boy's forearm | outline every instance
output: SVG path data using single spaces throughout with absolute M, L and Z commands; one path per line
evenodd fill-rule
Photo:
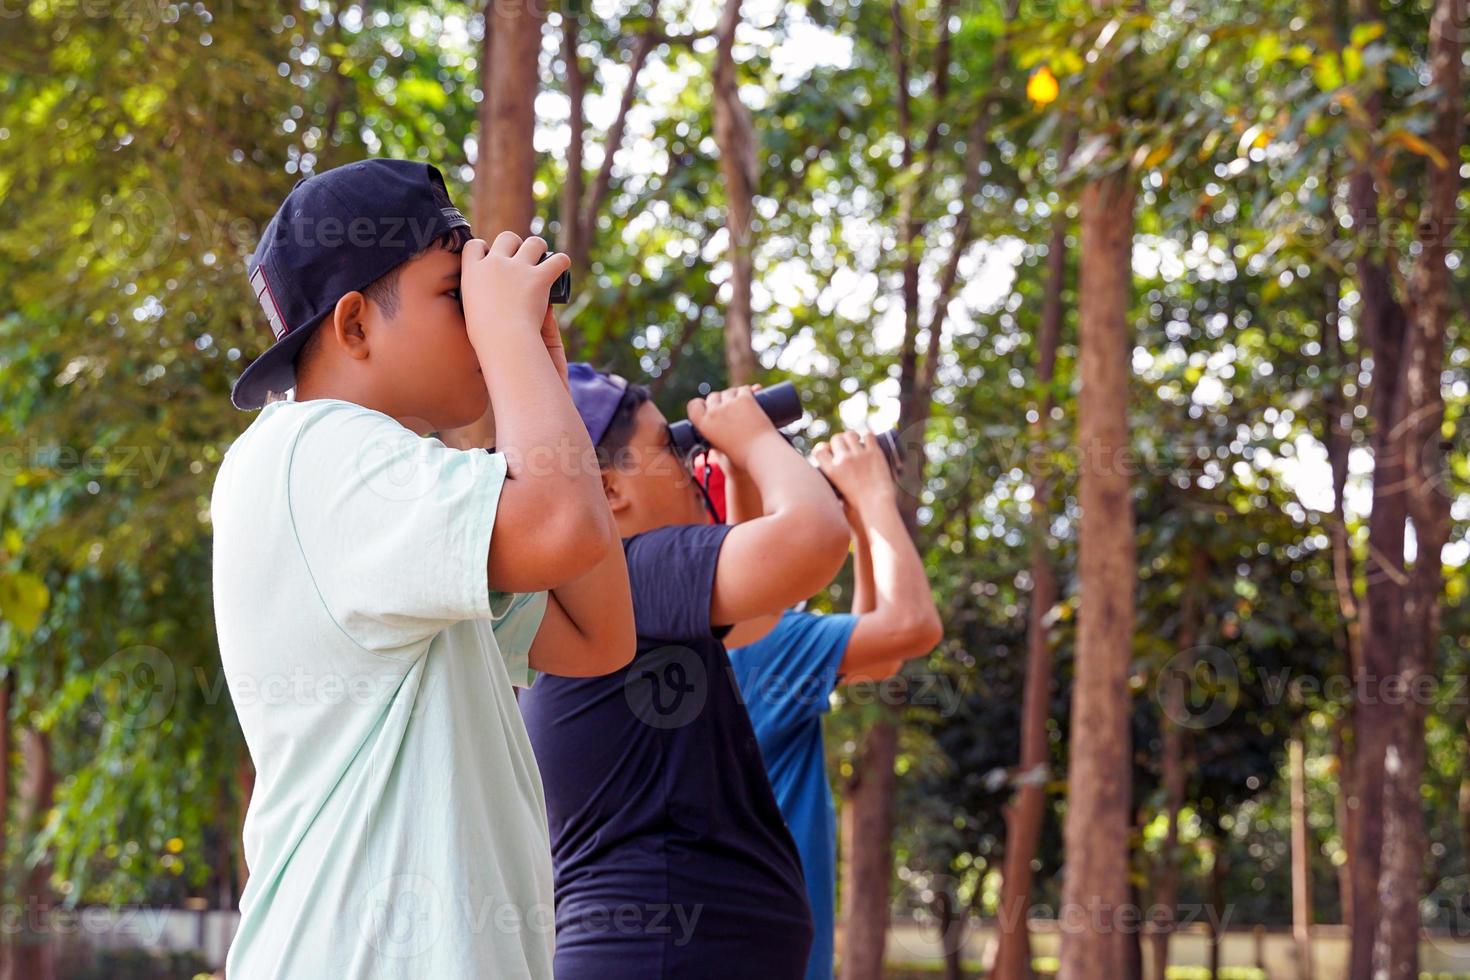
M 937 618 L 930 584 L 921 558 L 893 499 L 884 497 L 874 497 L 857 503 L 862 526 L 862 542 L 859 570 L 866 564 L 871 590 L 867 597 L 871 607 L 861 611 L 870 612 L 884 608 L 923 619 Z
M 717 625 L 735 625 L 760 616 L 774 615 L 826 586 L 840 569 L 848 550 L 848 531 L 838 501 L 822 476 L 773 430 L 742 447 L 734 465 L 747 469 L 760 492 L 765 514 L 731 528 L 722 548 L 711 603 L 711 621 Z
M 539 672 L 566 677 L 602 676 L 620 669 L 630 663 L 636 648 L 636 638 L 624 551 L 615 538 L 605 543 L 608 552 L 588 573 L 551 589 L 545 618 L 530 651 L 530 665 Z
M 595 458 L 588 434 L 571 401 L 562 378 L 538 335 L 506 331 L 494 351 L 476 352 L 489 391 L 495 417 L 497 447 L 513 463 L 536 463 L 538 471 L 544 469 L 545 459 L 526 460 L 526 454 L 551 446 L 559 457 L 554 461 L 565 464 L 556 475 L 564 476 L 590 498 L 599 499 L 603 496 L 595 465 L 587 465 Z M 519 453 L 521 460 L 511 458 Z
M 505 331 L 490 354 L 478 354 L 493 406 L 497 448 L 505 457 L 508 475 L 498 503 L 496 535 L 503 547 L 491 550 L 491 587 L 507 591 L 533 591 L 560 586 L 585 574 L 606 559 L 606 541 L 613 530 L 589 436 L 538 334 Z
M 843 660 L 841 672 L 846 684 L 893 676 L 907 659 L 925 653 L 942 639 L 943 631 L 923 564 L 891 495 L 875 495 L 861 502 L 856 523 L 861 527 L 856 573 L 859 584 L 856 588 L 853 611 L 861 614 Z
M 577 633 L 585 639 L 605 646 L 607 654 L 614 656 L 625 647 L 631 650 L 635 640 L 629 581 L 624 552 L 613 524 L 609 522 L 609 539 L 604 542 L 607 550 L 604 558 L 587 574 L 552 590 Z
M 758 488 L 746 469 L 731 464 L 726 469 L 725 475 L 726 509 L 727 523 L 736 524 L 762 516 L 764 512 L 764 505 Z
M 859 615 L 872 612 L 876 606 L 875 591 L 870 543 L 860 518 L 852 526 L 854 565 L 854 591 L 851 606 L 851 613 Z
M 774 517 L 782 516 L 814 519 L 820 523 L 819 531 L 840 525 L 846 538 L 846 527 L 838 499 L 825 478 L 775 431 L 763 435 L 746 449 L 745 457 L 736 463 L 749 477 L 760 500 L 763 515 Z

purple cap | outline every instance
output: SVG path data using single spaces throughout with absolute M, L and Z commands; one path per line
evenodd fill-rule
M 627 390 L 627 381 L 620 377 L 599 372 L 588 363 L 577 362 L 568 365 L 568 376 L 572 399 L 594 446 L 600 443 L 615 415 Z

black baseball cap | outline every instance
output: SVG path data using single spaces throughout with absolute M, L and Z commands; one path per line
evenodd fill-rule
M 470 224 L 451 201 L 441 173 L 430 164 L 396 159 L 368 159 L 300 179 L 295 185 L 265 229 L 246 271 L 275 341 L 245 370 L 232 388 L 232 403 L 239 409 L 261 408 L 268 394 L 295 387 L 294 359 L 308 338 L 344 294 L 364 288 L 417 255 L 445 233 Z

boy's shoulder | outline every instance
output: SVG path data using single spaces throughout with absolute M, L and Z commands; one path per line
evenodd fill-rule
M 382 437 L 414 437 L 412 432 L 390 417 L 380 412 L 352 402 L 336 399 L 314 399 L 305 402 L 283 401 L 267 404 L 225 452 L 225 463 L 257 453 L 269 454 L 292 450 L 303 435 L 310 432 L 314 438 L 322 436 L 323 449 L 335 445 L 345 448 L 342 442 L 331 437 L 351 432 L 374 433 Z
M 341 469 L 336 464 L 361 458 L 364 453 L 404 452 L 408 441 L 418 438 L 390 416 L 351 402 L 334 399 L 315 399 L 303 402 L 285 401 L 268 403 L 226 450 L 215 479 L 214 496 L 218 500 L 223 495 L 241 498 L 242 505 L 265 484 L 280 486 L 284 477 L 298 480 L 311 471 Z

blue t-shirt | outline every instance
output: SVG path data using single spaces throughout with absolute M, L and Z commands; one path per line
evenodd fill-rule
M 758 740 L 777 802 L 795 839 L 803 867 L 814 924 L 814 938 L 806 974 L 807 980 L 831 980 L 833 973 L 833 931 L 835 916 L 835 812 L 826 771 L 821 716 L 829 708 L 829 697 L 838 680 L 838 672 L 858 617 L 851 615 L 819 615 L 789 610 L 769 633 L 754 644 L 729 651 L 729 657 Z
M 555 976 L 560 980 L 675 977 L 800 979 L 806 967 L 813 930 L 798 853 L 771 790 L 758 745 L 709 610 L 718 556 L 729 526 L 693 525 L 659 528 L 624 541 L 638 638 L 635 658 L 627 668 L 603 677 L 571 678 L 543 675 L 519 700 L 544 783 L 551 835 L 556 894 Z

